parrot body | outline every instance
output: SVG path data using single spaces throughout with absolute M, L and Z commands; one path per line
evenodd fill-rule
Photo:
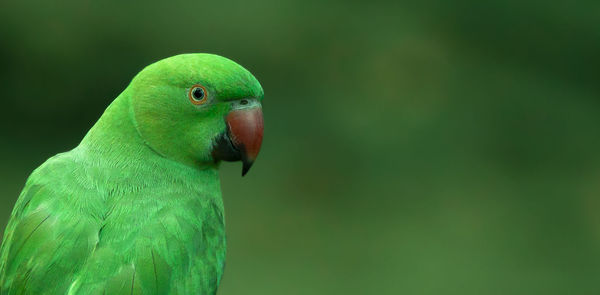
M 262 137 L 262 116 L 258 119 L 247 114 L 256 114 L 263 91 L 252 75 L 240 66 L 216 55 L 192 54 L 172 57 L 148 67 L 134 78 L 130 86 L 114 101 L 75 149 L 52 157 L 31 174 L 16 204 L 6 230 L 0 254 L 0 294 L 215 294 L 223 272 L 225 257 L 225 227 L 218 169 L 218 160 L 243 160 L 245 167 L 256 157 L 260 143 L 243 137 Z M 236 123 L 225 120 L 233 113 L 241 113 L 251 119 Z M 204 104 L 195 104 L 203 99 Z

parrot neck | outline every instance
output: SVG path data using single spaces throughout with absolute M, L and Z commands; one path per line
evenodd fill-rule
M 205 178 L 209 175 L 218 182 L 218 173 L 216 165 L 204 165 L 190 166 L 164 157 L 150 147 L 141 136 L 136 127 L 127 89 L 112 102 L 98 121 L 90 130 L 76 149 L 91 157 L 94 162 L 102 162 L 114 167 L 156 174 L 166 173 L 173 176 L 173 174 L 200 175 Z

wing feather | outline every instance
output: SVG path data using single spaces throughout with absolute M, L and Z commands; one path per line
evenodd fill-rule
M 31 175 L 13 210 L 0 251 L 0 295 L 25 294 L 69 294 L 76 295 L 99 294 L 215 294 L 223 269 L 225 250 L 225 239 L 222 213 L 222 203 L 188 191 L 180 191 L 168 186 L 157 187 L 151 196 L 147 190 L 135 189 L 111 202 L 106 201 L 106 194 L 96 184 L 99 171 L 92 171 L 93 175 L 81 174 L 86 168 L 79 167 L 67 156 L 60 155 L 49 160 Z

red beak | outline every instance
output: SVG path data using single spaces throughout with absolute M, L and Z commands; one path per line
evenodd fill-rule
M 231 141 L 235 149 L 239 151 L 241 159 L 243 163 L 242 176 L 246 174 L 252 165 L 259 153 L 263 137 L 263 118 L 262 109 L 259 107 L 255 107 L 251 108 L 241 109 L 231 111 L 226 117 L 226 121 Z

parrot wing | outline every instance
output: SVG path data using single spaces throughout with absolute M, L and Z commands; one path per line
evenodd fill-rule
M 0 254 L 0 294 L 64 294 L 71 283 L 72 278 L 88 255 L 92 252 L 97 241 L 97 225 L 92 218 L 80 218 L 76 208 L 65 206 L 50 188 L 44 185 L 30 184 L 25 187 L 16 205 L 6 230 L 4 241 Z
M 134 248 L 122 247 L 101 246 L 100 237 L 104 228 L 102 223 L 79 212 L 72 206 L 58 206 L 59 199 L 47 186 L 27 185 L 17 203 L 7 229 L 1 251 L 0 286 L 0 295 L 23 294 L 167 294 L 170 287 L 170 275 L 171 269 L 159 252 L 151 248 L 151 239 L 137 239 Z M 126 252 L 135 253 L 135 263 L 127 263 L 125 259 Z M 179 241 L 172 236 L 171 244 Z
M 142 190 L 131 196 L 132 203 L 128 205 L 117 203 L 108 206 L 96 183 L 98 173 L 106 173 L 107 168 L 94 170 L 77 163 L 73 156 L 67 153 L 54 156 L 32 173 L 15 206 L 5 233 L 4 241 L 0 250 L 0 295 L 25 294 L 214 294 L 223 270 L 225 251 L 224 228 L 221 203 L 215 203 L 198 196 L 181 192 L 172 192 L 167 188 L 157 194 L 172 201 L 159 205 Z

